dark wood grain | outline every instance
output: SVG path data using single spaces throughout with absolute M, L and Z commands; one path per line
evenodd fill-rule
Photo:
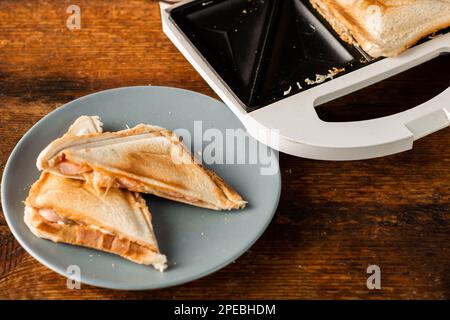
M 105 290 L 83 285 L 81 290 L 67 290 L 65 279 L 40 264 L 23 251 L 11 237 L 4 218 L 0 215 L 0 298 L 65 298 L 70 299 L 127 298 L 288 298 L 361 299 L 372 298 L 450 298 L 450 131 L 446 129 L 416 142 L 414 150 L 385 158 L 352 162 L 322 162 L 281 155 L 283 190 L 279 208 L 271 225 L 258 242 L 236 262 L 214 274 L 188 284 L 168 289 L 142 292 L 132 292 Z M 34 123 L 56 107 L 75 98 L 103 89 L 134 85 L 158 85 L 173 86 L 201 92 L 216 97 L 212 91 L 161 32 L 158 6 L 152 1 L 75 1 L 82 9 L 82 30 L 70 31 L 65 27 L 66 7 L 73 1 L 36 1 L 2 0 L 0 4 L 0 152 L 1 171 L 14 146 L 20 138 Z M 450 57 L 443 57 L 421 68 L 327 105 L 328 119 L 341 119 L 347 105 L 373 106 L 380 105 L 391 110 L 402 109 L 404 100 L 414 105 L 435 94 L 435 86 L 449 87 Z M 371 291 L 366 288 L 366 267 L 371 264 L 380 265 L 382 272 L 382 290 Z

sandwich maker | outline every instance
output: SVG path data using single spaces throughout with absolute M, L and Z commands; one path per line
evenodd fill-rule
M 318 118 L 315 107 L 409 69 L 450 51 L 450 33 L 446 32 L 428 38 L 398 57 L 373 59 L 356 45 L 351 45 L 341 40 L 331 27 L 310 4 L 308 0 L 190 0 L 171 5 L 161 3 L 163 31 L 219 96 L 240 119 L 250 134 L 263 143 L 282 152 L 311 159 L 336 160 L 351 160 L 372 158 L 396 153 L 411 149 L 415 140 L 448 126 L 450 115 L 450 87 L 434 98 L 414 108 L 392 115 L 370 120 L 347 122 L 325 122 Z

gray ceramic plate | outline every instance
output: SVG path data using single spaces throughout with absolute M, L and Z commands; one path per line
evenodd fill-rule
M 12 153 L 5 168 L 1 189 L 2 203 L 5 216 L 11 230 L 22 246 L 36 259 L 59 274 L 65 275 L 69 265 L 78 265 L 81 270 L 81 282 L 96 286 L 119 289 L 152 289 L 177 285 L 203 277 L 227 265 L 244 253 L 259 237 L 271 221 L 279 200 L 281 185 L 279 170 L 274 175 L 261 175 L 262 164 L 214 164 L 207 166 L 215 171 L 237 190 L 249 203 L 247 208 L 241 211 L 217 212 L 168 201 L 151 196 L 146 196 L 153 218 L 155 231 L 159 241 L 161 251 L 167 255 L 170 267 L 162 274 L 151 267 L 135 264 L 116 256 L 85 248 L 55 243 L 34 237 L 23 222 L 23 201 L 26 197 L 30 186 L 39 176 L 35 163 L 37 155 L 49 142 L 63 134 L 71 123 L 80 115 L 99 115 L 104 123 L 105 132 L 124 129 L 127 125 L 131 127 L 139 123 L 155 124 L 171 129 L 184 128 L 193 133 L 194 121 L 202 120 L 203 129 L 216 128 L 223 132 L 227 129 L 243 128 L 236 116 L 221 102 L 200 94 L 179 89 L 160 87 L 130 87 L 104 91 L 83 97 L 62 106 L 39 121 L 19 142 Z M 277 155 L 269 149 L 269 159 L 279 169 Z

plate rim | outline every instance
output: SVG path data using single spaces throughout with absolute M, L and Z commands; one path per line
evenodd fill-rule
M 9 229 L 14 237 L 25 251 L 40 263 L 51 270 L 68 279 L 68 276 L 58 266 L 35 253 L 33 248 L 24 241 L 9 216 L 7 207 L 9 202 L 6 197 L 6 192 L 5 182 L 9 175 L 11 165 L 12 167 L 11 159 L 16 156 L 18 148 L 37 126 L 53 113 L 60 112 L 81 101 L 87 99 L 92 96 L 102 94 L 113 91 L 121 91 L 131 89 L 157 89 L 179 91 L 208 98 L 216 103 L 220 103 L 227 107 L 223 102 L 204 94 L 194 91 L 175 87 L 161 86 L 126 86 L 124 87 L 112 88 L 95 92 L 82 96 L 63 104 L 46 114 L 28 129 L 26 133 L 20 138 L 9 155 L 2 174 L 2 179 L 0 187 L 0 193 L 3 213 Z M 199 280 L 224 268 L 239 258 L 246 252 L 259 240 L 270 224 L 277 210 L 280 201 L 282 185 L 278 154 L 274 150 L 270 148 L 272 155 L 278 166 L 276 193 L 276 200 L 274 208 L 268 217 L 263 226 L 252 240 L 242 249 L 232 255 L 232 257 L 226 260 L 215 267 L 204 271 L 188 279 L 182 279 L 175 281 L 168 280 L 162 285 L 151 286 L 151 284 L 135 285 L 130 286 L 125 283 L 87 278 L 81 275 L 80 283 L 106 289 L 137 291 L 162 289 L 177 286 Z M 241 120 L 233 113 L 240 123 L 242 124 Z

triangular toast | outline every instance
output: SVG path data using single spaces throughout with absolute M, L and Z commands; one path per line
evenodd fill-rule
M 125 188 L 131 191 L 153 194 L 169 199 L 202 207 L 218 210 L 227 210 L 243 208 L 246 203 L 241 196 L 212 171 L 208 170 L 195 161 L 193 157 L 176 135 L 170 131 L 160 127 L 140 124 L 134 128 L 117 132 L 88 134 L 79 136 L 67 135 L 52 142 L 39 156 L 37 163 L 38 168 L 69 178 L 87 180 L 97 188 L 107 188 L 116 187 Z
M 450 26 L 450 1 L 446 0 L 321 0 L 309 0 L 316 10 L 325 18 L 344 41 L 357 45 L 374 58 L 382 56 L 396 56 L 404 51 L 426 36 Z
M 38 181 L 34 183 L 25 202 L 25 223 L 36 236 L 54 241 L 84 246 L 117 254 L 134 262 L 143 264 L 152 265 L 162 272 L 166 267 L 166 257 L 160 253 L 152 225 L 151 216 L 144 199 L 137 193 L 122 189 L 111 189 L 101 195 L 90 185 L 81 180 L 70 179 L 44 172 Z M 103 125 L 98 117 L 80 116 L 70 127 L 64 137 L 73 137 L 86 134 L 101 133 Z
M 153 266 L 161 272 L 165 267 L 166 257 L 159 252 L 157 241 L 152 226 L 150 213 L 144 200 L 139 194 L 120 189 L 111 189 L 106 195 L 100 195 L 83 181 L 64 178 L 45 172 L 36 183 L 32 186 L 28 197 L 25 202 L 25 222 L 36 236 L 54 241 L 84 246 L 117 254 L 134 262 Z

